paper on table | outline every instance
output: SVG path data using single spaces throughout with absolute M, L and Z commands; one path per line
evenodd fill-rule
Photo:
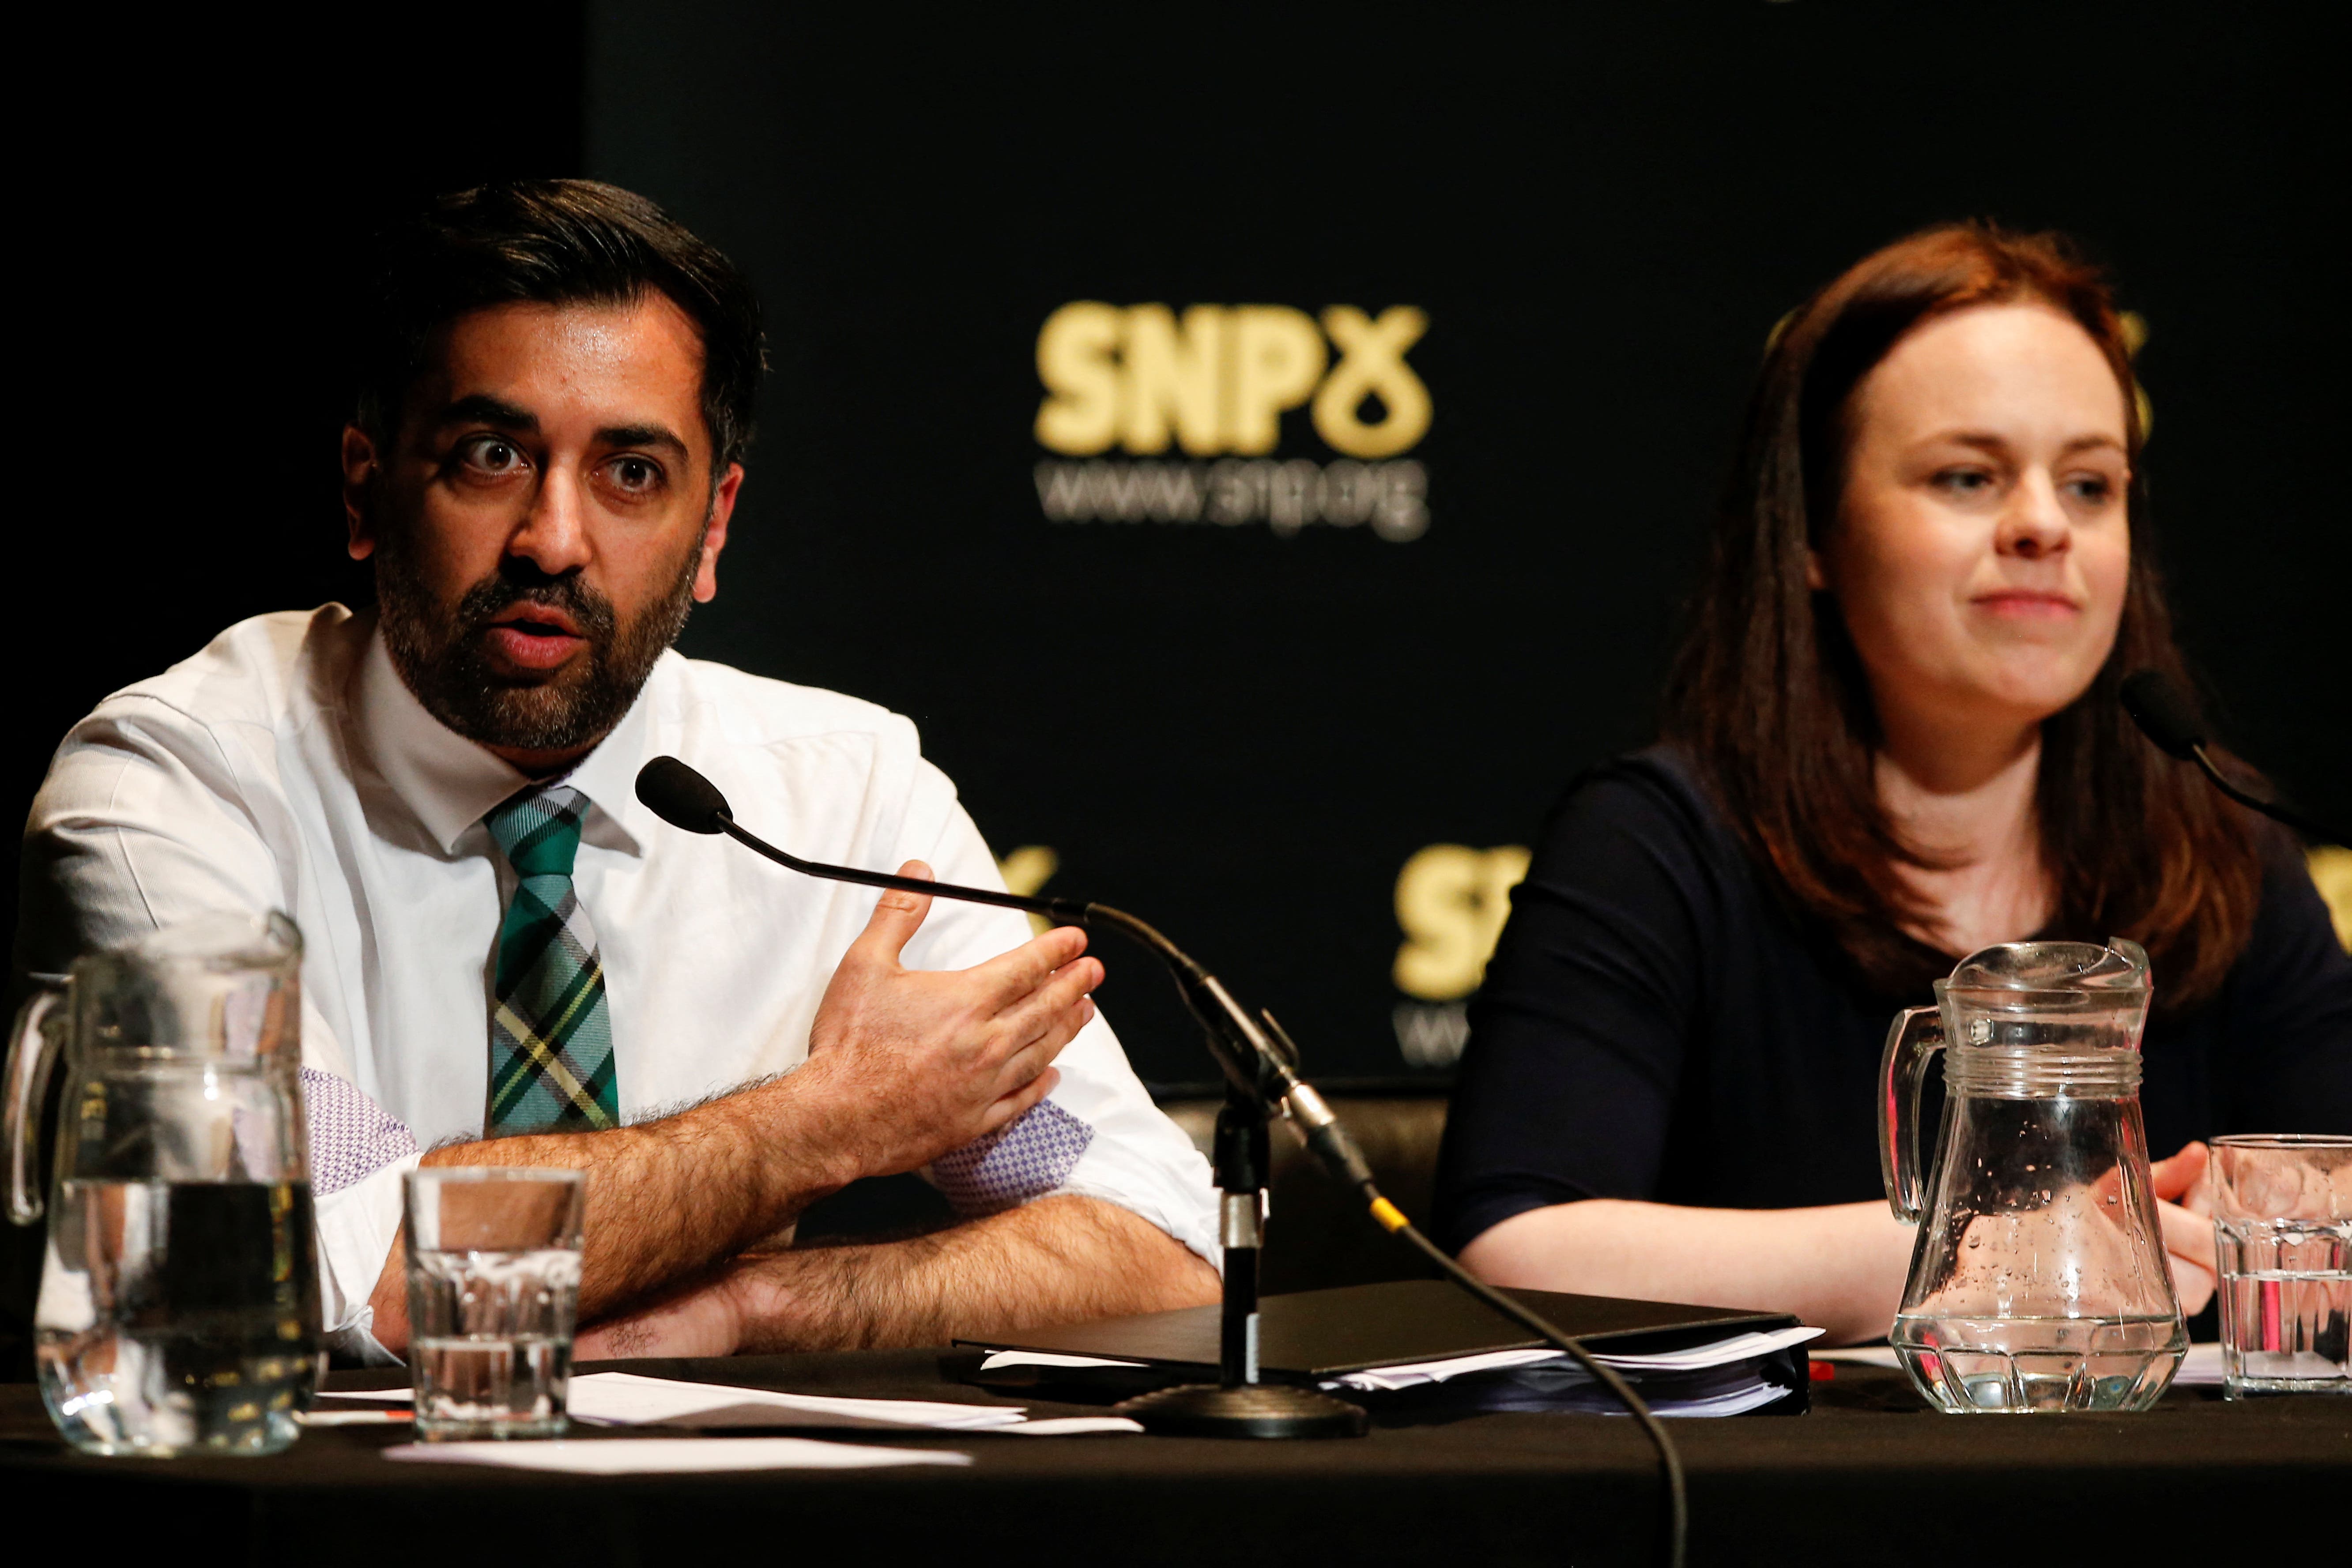
M 385 1458 L 404 1462 L 467 1463 L 549 1471 L 600 1475 L 801 1468 L 848 1468 L 908 1465 L 970 1465 L 971 1457 L 957 1452 L 853 1445 L 798 1437 L 754 1438 L 656 1438 L 527 1442 L 482 1441 L 403 1445 L 383 1450 Z
M 635 1425 L 673 1420 L 711 1411 L 753 1405 L 818 1417 L 941 1430 L 983 1430 L 1023 1422 L 1026 1411 L 1018 1407 L 917 1401 L 808 1395 L 751 1388 L 656 1378 L 623 1373 L 577 1374 L 569 1381 L 568 1413 L 582 1420 Z
M 981 1370 L 985 1371 L 1012 1366 L 1040 1366 L 1071 1368 L 1111 1367 L 1132 1368 L 1146 1366 L 1147 1363 L 1050 1352 L 1013 1350 L 991 1352 L 983 1361 Z
M 413 1388 L 404 1387 L 379 1390 L 318 1390 L 317 1397 L 322 1399 L 347 1400 L 406 1404 L 413 1402 Z
M 1594 1359 L 1617 1370 L 1643 1373 L 1698 1371 L 1755 1358 L 1811 1341 L 1826 1331 L 1819 1328 L 1798 1326 L 1768 1332 L 1744 1332 L 1679 1352 L 1627 1355 L 1595 1352 Z M 1387 1391 L 1445 1381 L 1465 1373 L 1564 1360 L 1564 1353 L 1547 1348 L 1529 1348 L 1380 1368 L 1347 1374 L 1337 1380 L 1344 1385 L 1370 1391 Z

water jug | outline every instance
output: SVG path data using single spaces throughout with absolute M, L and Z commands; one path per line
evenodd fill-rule
M 271 1453 L 289 1446 L 316 1384 L 321 1340 L 299 1069 L 301 941 L 291 921 L 278 912 L 263 918 L 213 915 L 160 931 L 125 950 L 87 955 L 31 996 L 14 1028 L 5 1123 L 11 1219 L 30 1225 L 47 1214 L 47 1239 L 34 1322 L 39 1384 L 52 1419 L 74 1447 L 97 1454 Z M 53 1062 L 63 1061 L 57 1152 L 46 1205 L 34 1169 L 41 1093 Z
M 1897 1217 L 1919 1225 L 1910 1273 L 1889 1339 L 1908 1373 L 1933 1405 L 1948 1412 L 2128 1411 L 2151 1405 L 2168 1387 L 2188 1343 L 2161 1238 L 2139 1102 L 2140 1040 L 2151 996 L 2147 958 L 2137 944 L 2116 938 L 2106 944 L 2027 942 L 1988 948 L 1967 958 L 1935 985 L 1937 1005 L 1906 1010 L 1890 1027 L 1882 1068 L 1882 1158 L 1886 1191 Z M 1919 1158 L 1919 1103 L 1926 1067 L 1940 1047 L 1946 1099 L 1932 1168 L 1923 1173 Z

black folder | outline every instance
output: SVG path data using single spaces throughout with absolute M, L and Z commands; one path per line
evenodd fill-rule
M 1358 1371 L 1543 1345 L 1547 1342 L 1448 1281 L 1410 1280 L 1269 1296 L 1260 1302 L 1259 1367 L 1264 1379 L 1310 1384 Z M 1133 1382 L 1149 1385 L 1195 1379 L 1214 1381 L 1219 1363 L 1221 1308 L 1210 1306 L 1024 1331 L 985 1340 L 958 1340 L 958 1346 L 987 1352 L 1017 1350 L 1146 1363 Z M 1690 1347 L 1733 1334 L 1792 1327 L 1798 1320 L 1784 1314 L 1508 1289 L 1510 1296 L 1599 1352 L 1651 1354 Z M 992 1388 L 1038 1388 L 1080 1381 L 1070 1369 L 1008 1367 L 974 1377 Z

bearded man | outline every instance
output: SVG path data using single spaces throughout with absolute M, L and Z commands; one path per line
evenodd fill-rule
M 670 649 L 694 604 L 715 596 L 763 360 L 757 302 L 734 266 L 637 195 L 583 181 L 488 187 L 443 200 L 390 244 L 362 352 L 363 386 L 341 447 L 351 554 L 373 563 L 379 607 L 268 615 L 234 626 L 191 660 L 110 697 L 66 737 L 27 825 L 22 960 L 42 972 L 205 911 L 288 910 L 305 933 L 302 1052 L 325 1323 L 339 1351 L 379 1361 L 406 1349 L 400 1173 L 423 1164 L 571 1166 L 589 1173 L 579 1354 L 689 1354 L 909 1342 L 1213 1300 L 1216 1215 L 1205 1162 L 1149 1100 L 1089 996 L 1103 972 L 1076 929 L 1033 937 L 1018 913 L 784 876 L 720 840 L 668 831 L 633 795 L 636 771 L 665 752 L 698 767 L 777 839 L 813 858 L 1001 887 L 984 842 L 906 720 L 862 701 L 686 659 Z M 939 1186 L 961 1221 L 917 1237 L 862 1246 L 790 1246 L 798 1215 L 854 1179 L 914 1171 Z

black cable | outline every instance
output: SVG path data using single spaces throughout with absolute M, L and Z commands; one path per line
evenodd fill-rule
M 2215 765 L 2202 742 L 2190 744 L 2189 754 L 2223 795 L 2244 806 L 2284 823 L 2310 839 L 2324 844 L 2352 845 L 2352 836 L 2322 824 L 2276 797 L 2263 799 L 2232 782 Z
M 1244 1092 L 1255 1090 L 1280 1108 L 1325 1167 L 1362 1192 L 1377 1224 L 1412 1244 L 1459 1287 L 1564 1352 L 1609 1390 L 1642 1426 L 1657 1451 L 1666 1481 L 1668 1568 L 1683 1568 L 1687 1531 L 1686 1482 L 1678 1452 L 1661 1422 L 1620 1374 L 1596 1359 L 1576 1340 L 1521 1304 L 1473 1277 L 1423 1235 L 1380 1193 L 1361 1155 L 1318 1095 L 1296 1076 L 1298 1049 L 1270 1014 L 1263 1015 L 1263 1029 L 1203 967 L 1148 922 L 1108 905 L 969 888 L 805 860 L 771 845 L 737 825 L 722 795 L 698 773 L 673 757 L 649 762 L 635 782 L 638 797 L 671 825 L 701 834 L 723 834 L 777 864 L 803 874 L 869 886 L 1025 910 L 1071 923 L 1110 925 L 1167 963 L 1229 1077 Z
M 1486 1304 L 1532 1331 L 1565 1353 L 1604 1385 L 1642 1426 L 1655 1447 L 1665 1479 L 1667 1521 L 1665 1560 L 1670 1568 L 1682 1568 L 1685 1556 L 1688 1519 L 1685 1476 L 1678 1451 L 1660 1419 L 1616 1371 L 1591 1355 L 1578 1341 L 1519 1302 L 1473 1276 L 1416 1228 L 1369 1183 L 1363 1186 L 1376 1221 L 1416 1247 L 1454 1283 Z

